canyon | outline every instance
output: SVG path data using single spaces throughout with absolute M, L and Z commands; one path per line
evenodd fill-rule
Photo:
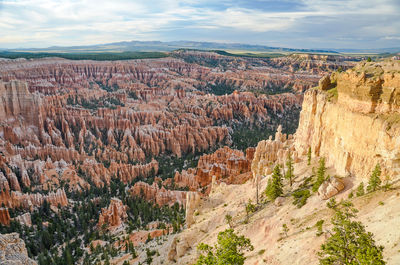
M 264 187 L 274 165 L 285 163 L 288 154 L 292 154 L 295 165 L 301 164 L 305 172 L 304 160 L 307 150 L 311 147 L 313 159 L 323 156 L 336 174 L 348 177 L 365 178 L 377 162 L 381 163 L 384 174 L 397 175 L 397 142 L 393 136 L 398 134 L 397 119 L 397 66 L 382 65 L 382 72 L 372 82 L 370 76 L 379 67 L 371 65 L 355 66 L 354 58 L 339 56 L 297 54 L 274 58 L 251 58 L 226 56 L 211 52 L 189 51 L 174 51 L 168 58 L 118 61 L 68 60 L 57 58 L 0 60 L 0 194 L 2 231 L 7 231 L 16 225 L 32 227 L 35 232 L 39 226 L 68 235 L 71 223 L 76 226 L 75 233 L 83 233 L 83 242 L 69 239 L 72 243 L 61 250 L 75 257 L 77 263 L 85 263 L 70 246 L 84 249 L 89 263 L 100 259 L 96 255 L 98 246 L 106 253 L 111 253 L 114 247 L 125 253 L 115 263 L 144 261 L 148 247 L 155 248 L 157 242 L 162 241 L 157 262 L 166 257 L 181 264 L 196 257 L 194 246 L 204 239 L 201 231 L 207 231 L 207 241 L 224 225 L 223 205 L 229 204 L 235 220 L 240 219 L 243 204 L 252 196 L 256 182 Z M 375 141 L 366 135 L 358 147 L 352 143 L 361 136 L 354 131 L 348 136 L 341 136 L 353 119 L 366 122 L 363 128 L 376 125 Z M 28 241 L 29 255 L 37 259 L 45 244 Z M 132 259 L 124 245 L 133 240 L 138 257 Z M 333 180 L 322 192 L 327 197 L 333 196 L 332 187 L 337 183 Z M 371 142 L 381 144 L 369 153 L 361 153 Z M 66 218 L 59 225 L 52 221 L 62 215 Z M 379 115 L 380 124 L 368 119 Z M 358 87 L 375 93 L 358 93 Z M 92 251 L 90 242 L 101 242 Z M 57 261 L 57 257 L 46 256 L 41 258 Z M 25 234 L 20 234 L 24 239 L 33 240 Z M 59 243 L 54 233 L 52 240 Z M 359 165 L 366 161 L 366 168 Z
M 9 207 L 22 206 L 26 208 L 39 205 L 45 198 L 33 194 L 23 195 L 25 190 L 67 188 L 69 192 L 89 189 L 91 185 L 102 187 L 115 178 L 125 183 L 130 183 L 139 177 L 156 176 L 159 168 L 157 157 L 169 154 L 179 157 L 206 151 L 219 145 L 232 144 L 232 129 L 242 126 L 263 126 L 272 130 L 278 125 L 278 119 L 288 120 L 284 127 L 289 129 L 299 110 L 302 100 L 301 92 L 315 84 L 320 76 L 331 70 L 350 67 L 353 63 L 343 58 L 320 56 L 294 56 L 267 60 L 252 58 L 234 58 L 213 53 L 188 51 L 173 53 L 173 58 L 109 62 L 75 61 L 53 58 L 29 60 L 4 60 L 0 62 L 0 99 L 2 103 L 0 107 L 1 184 L 2 190 L 0 201 Z M 178 187 L 190 186 L 193 191 L 200 180 L 211 183 L 211 176 L 216 172 L 204 173 L 210 168 L 206 168 L 201 172 L 197 169 L 197 180 L 192 180 L 194 174 L 184 171 L 174 177 Z M 47 199 L 54 204 L 66 205 L 67 201 L 61 189 Z M 215 87 L 235 89 L 234 93 L 223 95 L 208 94 Z M 289 92 L 271 95 L 263 94 L 257 95 L 248 91 L 274 91 L 275 87 Z M 189 63 L 194 57 L 197 63 Z M 209 67 L 211 63 L 217 67 Z

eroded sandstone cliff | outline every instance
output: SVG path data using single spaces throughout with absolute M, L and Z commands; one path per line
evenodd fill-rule
M 329 90 L 313 89 L 306 92 L 300 117 L 299 127 L 296 133 L 295 146 L 299 153 L 304 155 L 310 146 L 314 156 L 326 157 L 328 165 L 334 166 L 340 175 L 350 174 L 360 179 L 369 177 L 375 165 L 379 163 L 384 171 L 383 175 L 393 179 L 399 176 L 400 168 L 400 115 L 399 110 L 400 102 L 398 98 L 400 94 L 400 66 L 398 62 L 382 62 L 380 63 L 363 63 L 352 69 L 345 72 L 332 74 Z

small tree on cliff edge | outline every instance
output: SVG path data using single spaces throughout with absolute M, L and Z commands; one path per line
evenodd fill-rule
M 290 186 L 292 186 L 293 178 L 294 177 L 293 172 L 294 171 L 293 164 L 293 160 L 291 156 L 291 152 L 289 150 L 286 163 L 287 169 L 287 171 L 285 175 L 285 178 L 289 180 L 290 184 Z
M 350 265 L 367 264 L 382 265 L 387 263 L 383 259 L 383 246 L 376 246 L 372 233 L 366 231 L 364 226 L 361 222 L 350 220 L 355 217 L 357 211 L 350 202 L 343 202 L 340 206 L 333 208 L 336 212 L 331 222 L 334 226 L 331 235 L 321 247 L 321 251 L 318 253 L 320 265 Z
M 283 194 L 282 176 L 280 170 L 280 166 L 277 164 L 274 169 L 273 172 L 272 177 L 268 180 L 268 184 L 266 189 L 265 192 L 266 196 L 271 200 L 275 200 L 275 199 Z

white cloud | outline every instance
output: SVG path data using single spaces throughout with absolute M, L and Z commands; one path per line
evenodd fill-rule
M 388 42 L 398 40 L 394 37 L 400 35 L 400 5 L 397 0 L 313 0 L 293 1 L 293 3 L 301 3 L 298 8 L 285 11 L 265 8 L 272 1 L 254 2 L 252 7 L 240 5 L 241 1 L 179 0 L 152 0 L 144 1 L 114 0 L 110 1 L 88 0 L 32 0 L 0 1 L 0 47 L 17 47 L 91 44 L 135 39 L 146 40 L 185 39 L 183 32 L 199 32 L 198 39 L 213 41 L 209 36 L 225 37 L 228 41 L 245 42 L 263 42 L 260 37 L 243 40 L 243 35 L 265 36 L 264 42 L 272 37 L 277 38 L 276 42 L 291 46 L 302 45 L 297 40 L 291 39 L 293 35 L 302 34 L 304 38 L 313 41 L 319 37 L 327 43 L 353 38 L 354 42 L 360 42 L 367 37 L 375 37 Z

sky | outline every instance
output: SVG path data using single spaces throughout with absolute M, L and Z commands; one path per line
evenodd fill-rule
M 164 41 L 184 40 L 255 44 L 279 47 L 300 48 L 377 48 L 400 47 L 400 0 L 253 0 L 197 0 L 139 0 L 110 0 L 106 1 L 94 0 L 0 0 L 0 48 L 18 48 L 84 45 L 98 44 L 132 40 L 145 41 L 155 40 Z

